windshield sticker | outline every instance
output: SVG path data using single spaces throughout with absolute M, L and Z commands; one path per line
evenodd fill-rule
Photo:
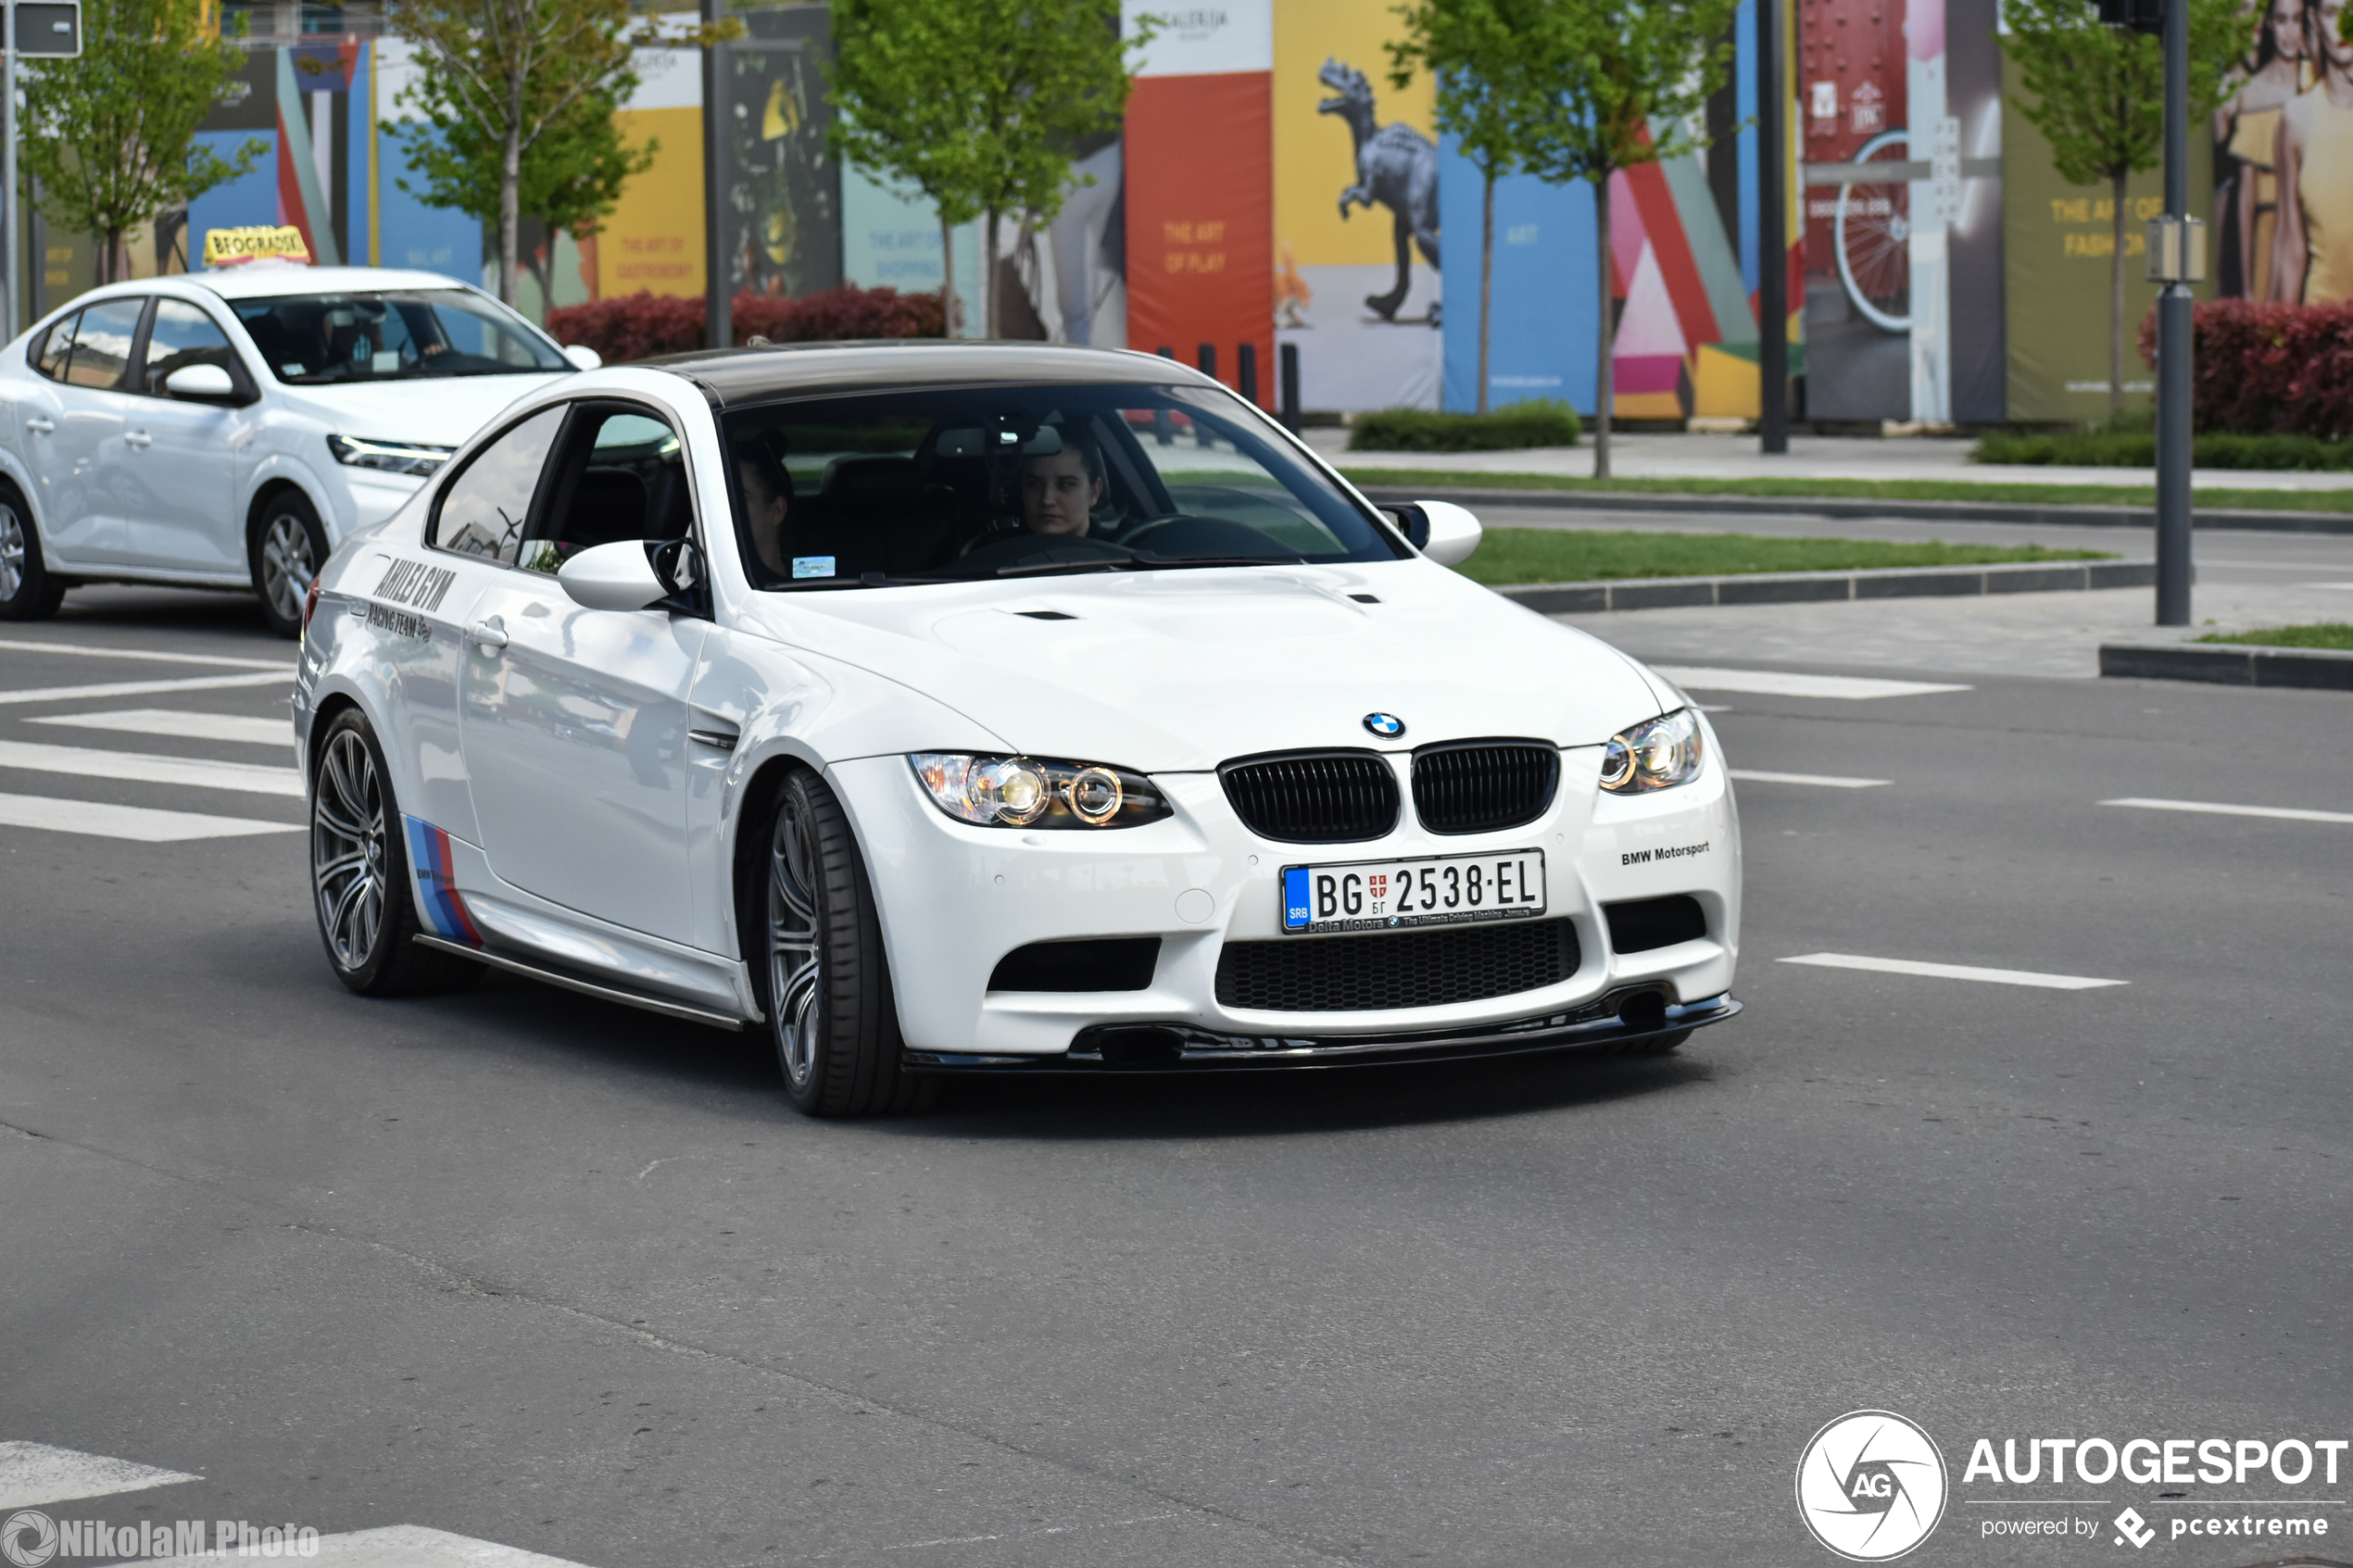
M 836 573 L 836 557 L 829 556 L 793 557 L 792 563 L 792 575 L 794 579 L 832 578 Z
M 436 610 L 455 579 L 455 571 L 394 558 L 375 589 L 372 596 L 429 612 Z

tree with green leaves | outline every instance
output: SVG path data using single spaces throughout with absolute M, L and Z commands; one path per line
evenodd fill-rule
M 107 0 L 82 9 L 83 52 L 80 57 L 24 63 L 21 156 L 26 169 L 38 182 L 44 214 L 63 228 L 96 235 L 100 239 L 99 278 L 103 283 L 131 275 L 125 236 L 160 214 L 247 171 L 270 150 L 267 142 L 250 138 L 227 157 L 195 142 L 195 132 L 244 64 L 244 52 L 215 30 L 204 0 Z
M 1594 476 L 1609 477 L 1615 331 L 1609 187 L 1611 177 L 1629 168 L 1697 151 L 1706 144 L 1702 115 L 1706 99 L 1725 82 L 1733 56 L 1729 31 L 1738 0 L 1548 0 L 1531 6 L 1520 39 L 1534 119 L 1523 154 L 1526 168 L 1551 183 L 1587 182 L 1592 187 L 1595 216 L 1598 310 Z
M 557 234 L 591 235 L 616 206 L 625 182 L 649 169 L 660 144 L 651 138 L 638 147 L 625 144 L 614 116 L 639 82 L 633 69 L 617 74 L 551 119 L 521 156 L 515 202 L 520 218 L 538 220 L 547 236 L 547 245 L 526 261 L 540 286 L 543 307 L 553 303 L 553 253 Z M 400 104 L 420 116 L 395 130 L 422 182 L 417 186 L 402 177 L 397 185 L 429 206 L 461 211 L 489 225 L 496 224 L 503 197 L 504 149 L 451 93 L 447 76 L 427 72 L 401 95 Z
M 415 49 L 427 80 L 425 107 L 463 131 L 452 145 L 474 149 L 484 168 L 453 182 L 447 192 L 454 198 L 480 184 L 496 188 L 497 199 L 486 220 L 495 221 L 499 254 L 499 297 L 515 304 L 525 161 L 547 138 L 577 137 L 590 105 L 616 106 L 633 79 L 636 46 L 700 47 L 742 34 L 737 20 L 665 34 L 635 16 L 628 0 L 404 0 L 389 10 L 390 26 Z M 576 139 L 573 158 L 552 155 L 541 163 L 555 188 L 588 170 L 585 194 L 595 196 L 598 164 L 594 147 L 584 157 Z
M 953 229 L 976 218 L 984 220 L 983 321 L 987 336 L 999 335 L 1000 313 L 995 276 L 1000 220 L 1012 213 L 1026 227 L 1044 227 L 1058 214 L 1073 184 L 1071 148 L 1087 136 L 1118 128 L 1143 34 L 1122 41 L 1120 0 L 836 0 L 832 16 L 836 56 L 828 69 L 828 91 L 837 113 L 828 135 L 836 154 L 886 178 L 912 184 L 937 207 L 942 229 L 944 292 L 953 323 Z
M 2005 0 L 2003 44 L 2025 92 L 2011 103 L 2045 137 L 2059 176 L 2072 184 L 2108 183 L 2111 222 L 2109 400 L 2111 419 L 2120 410 L 2123 383 L 2127 185 L 2131 173 L 2156 168 L 2160 160 L 2164 109 L 2162 48 L 2158 35 L 2102 25 L 2091 0 Z M 2189 0 L 2190 62 L 2189 111 L 2193 125 L 2202 124 L 2230 93 L 2230 71 L 2250 46 L 2259 7 L 2242 7 L 2239 0 Z
M 1477 412 L 1490 411 L 1490 358 L 1495 187 L 1499 178 L 1518 170 L 1541 107 L 1532 100 L 1522 37 L 1529 0 L 1412 0 L 1394 8 L 1405 24 L 1406 38 L 1389 44 L 1392 85 L 1402 92 L 1409 87 L 1417 68 L 1430 70 L 1436 81 L 1436 121 L 1482 175 L 1483 191 L 1478 345 Z

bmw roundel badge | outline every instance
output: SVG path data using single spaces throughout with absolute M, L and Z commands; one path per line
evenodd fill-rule
M 1365 728 L 1374 735 L 1385 738 L 1392 738 L 1402 735 L 1406 729 L 1403 721 L 1393 715 L 1381 712 L 1375 712 L 1365 715 L 1362 721 Z

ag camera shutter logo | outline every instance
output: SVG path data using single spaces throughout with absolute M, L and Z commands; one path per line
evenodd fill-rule
M 1876 1562 L 1900 1558 L 1926 1539 L 1940 1521 L 1947 1501 L 1947 1474 L 1940 1452 L 1924 1428 L 1890 1411 L 1865 1410 L 1841 1416 L 1818 1431 L 1803 1450 L 1795 1479 L 1796 1499 L 1804 1524 L 1823 1547 L 1849 1562 Z

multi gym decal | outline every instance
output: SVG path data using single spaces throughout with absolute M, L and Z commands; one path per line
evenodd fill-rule
M 2353 1439 L 2318 1436 L 2018 1436 L 1972 1437 L 1956 1485 L 1936 1442 L 1921 1425 L 1895 1412 L 1866 1409 L 1843 1415 L 1821 1427 L 1802 1449 L 1795 1479 L 1799 1514 L 1809 1534 L 1831 1553 L 1852 1562 L 1881 1562 L 1904 1556 L 1931 1537 L 1949 1512 L 1960 1514 L 1958 1528 L 1983 1543 L 2069 1542 L 2133 1554 L 2178 1542 L 2201 1547 L 2220 1539 L 2245 1540 L 2250 1555 L 2309 1549 L 2348 1527 L 2346 1511 L 2353 1502 Z

